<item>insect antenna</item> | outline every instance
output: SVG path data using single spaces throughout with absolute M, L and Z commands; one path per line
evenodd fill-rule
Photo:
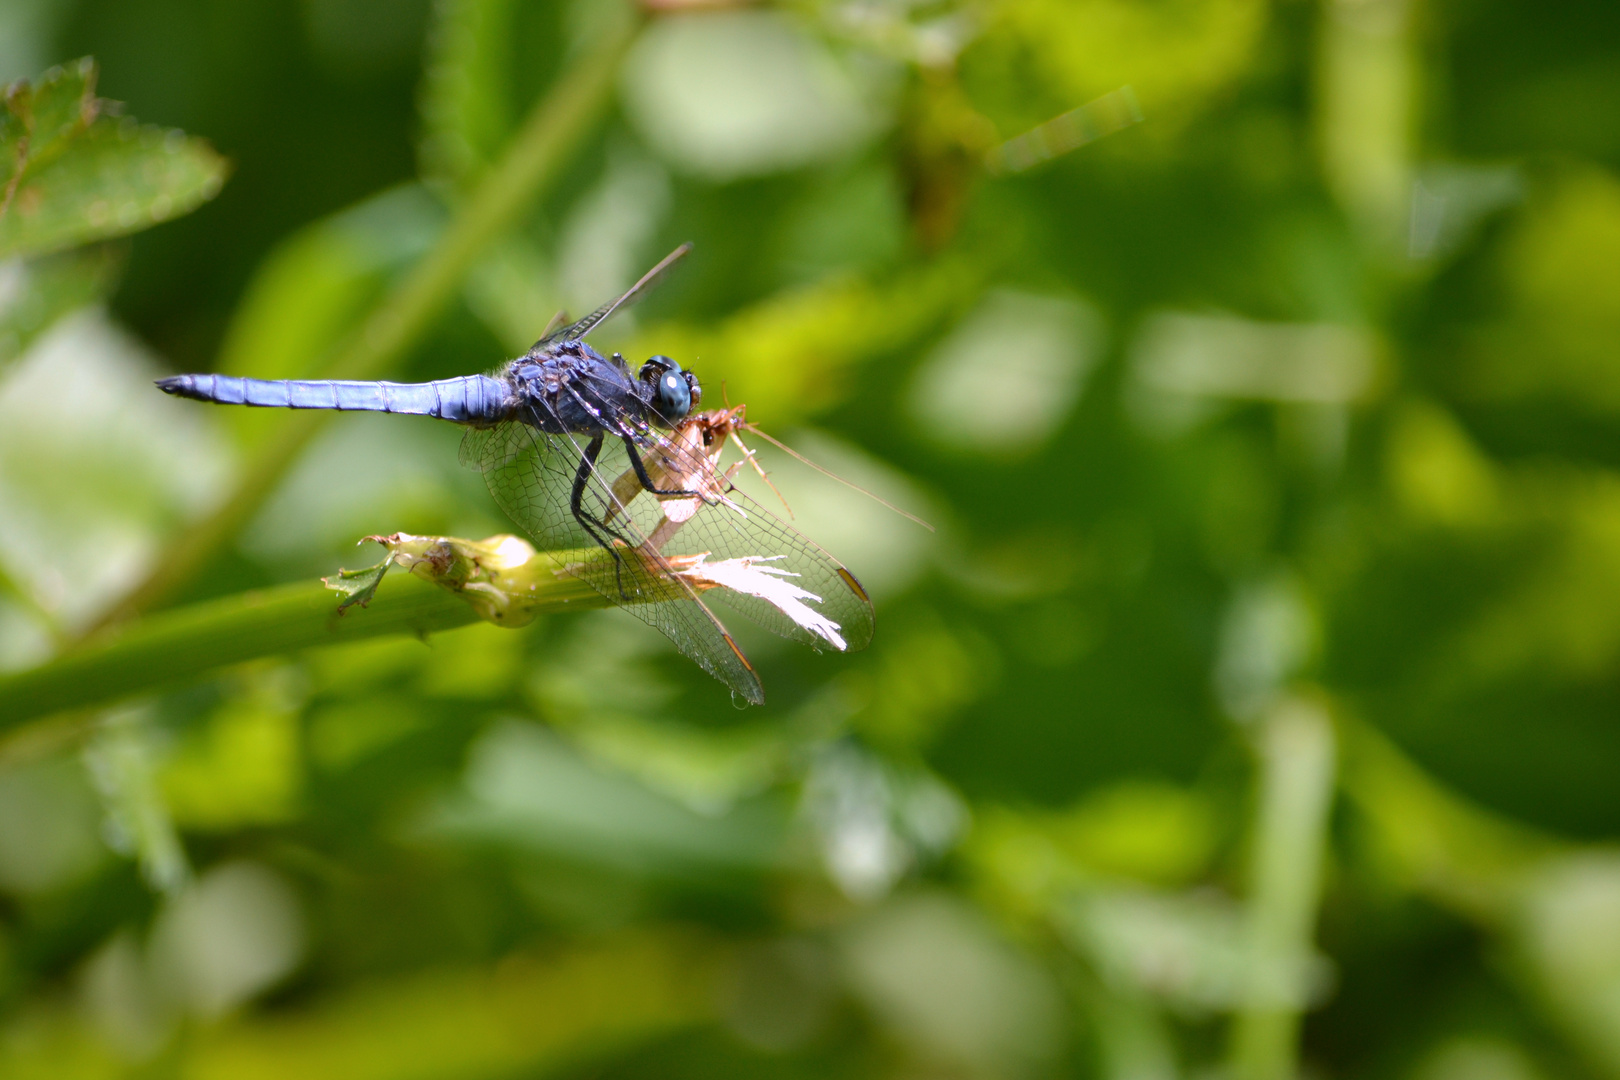
M 737 446 L 742 456 L 782 503 L 790 519 L 795 519 L 792 509 L 785 498 L 772 482 L 766 472 L 758 462 L 754 451 L 746 446 L 734 428 L 729 433 L 730 440 Z M 753 431 L 758 432 L 750 425 L 743 424 Z M 770 436 L 764 436 L 768 441 Z
M 754 452 L 743 443 L 736 429 L 745 426 L 775 444 L 775 440 L 741 419 L 743 406 L 739 406 L 735 411 L 730 407 L 726 381 L 722 380 L 721 385 L 722 402 L 727 412 L 734 412 L 738 418 L 733 421 L 728 433 L 729 438 L 738 448 L 743 457 L 783 504 L 791 520 L 796 520 L 790 505 L 785 498 L 770 480 L 768 475 L 759 464 Z
M 917 516 L 898 507 L 872 492 L 812 461 L 785 444 L 771 436 L 752 423 L 741 424 L 752 434 L 757 435 L 802 463 L 838 482 L 872 499 L 881 505 L 921 526 L 931 532 L 936 531 L 934 526 Z

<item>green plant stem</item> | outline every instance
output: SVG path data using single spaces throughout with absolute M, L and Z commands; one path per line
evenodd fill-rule
M 425 634 L 478 622 L 478 614 L 459 594 L 397 570 L 386 577 L 369 606 L 337 614 L 338 595 L 319 583 L 301 583 L 223 598 L 152 616 L 107 640 L 92 643 L 40 667 L 0 677 L 0 731 L 9 730 L 31 719 L 64 710 L 107 704 L 136 693 L 194 679 L 205 672 L 247 660 L 319 646 L 394 634 Z M 607 602 L 577 580 L 561 577 L 556 586 L 527 605 L 533 611 L 600 606 Z
M 575 61 L 531 111 L 504 154 L 461 205 L 436 245 L 378 306 L 319 376 L 342 379 L 378 379 L 427 329 L 454 294 L 478 254 L 505 229 L 510 227 L 553 179 L 596 115 L 607 106 L 619 65 L 641 21 L 627 18 Z M 258 509 L 280 478 L 332 414 L 316 411 L 291 414 L 247 465 L 227 501 L 180 539 L 150 576 L 90 629 L 90 633 L 159 605 L 204 567 Z
M 1239 1080 L 1292 1080 L 1297 1075 L 1299 1030 L 1306 999 L 1316 909 L 1319 901 L 1329 811 L 1335 786 L 1336 743 L 1332 722 L 1320 702 L 1293 697 L 1282 702 L 1257 722 L 1256 743 L 1259 771 L 1259 794 L 1249 887 L 1249 935 L 1244 1000 L 1234 1021 L 1231 1075 Z

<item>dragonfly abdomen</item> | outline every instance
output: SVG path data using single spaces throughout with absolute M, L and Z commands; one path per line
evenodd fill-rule
M 480 374 L 417 384 L 370 381 L 315 380 L 264 380 L 221 375 L 178 375 L 156 381 L 163 391 L 183 397 L 226 404 L 303 409 L 324 409 L 346 411 L 370 411 L 429 416 L 462 423 L 491 424 L 503 418 L 511 410 L 506 383 Z

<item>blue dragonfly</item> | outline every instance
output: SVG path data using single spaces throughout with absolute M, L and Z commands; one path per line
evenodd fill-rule
M 622 295 L 575 322 L 550 330 L 531 349 L 494 372 L 414 384 L 375 381 L 265 380 L 210 374 L 173 376 L 156 382 L 166 393 L 216 403 L 288 408 L 374 411 L 434 417 L 466 426 L 460 459 L 482 473 L 496 502 L 543 550 L 568 552 L 566 570 L 669 637 L 679 650 L 750 703 L 764 702 L 757 673 L 713 609 L 717 606 L 740 613 L 776 633 L 819 649 L 857 650 L 868 645 L 874 629 L 873 605 L 849 569 L 732 485 L 739 462 L 726 471 L 719 467 L 720 450 L 744 423 L 742 408 L 694 414 L 703 394 L 697 376 L 666 355 L 653 355 L 634 375 L 621 354 L 604 357 L 584 339 L 607 319 L 645 294 L 692 246 L 677 248 Z

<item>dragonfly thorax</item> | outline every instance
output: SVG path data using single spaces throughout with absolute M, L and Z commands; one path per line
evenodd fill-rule
M 582 341 L 555 342 L 510 363 L 503 374 L 513 406 L 512 414 L 523 422 L 551 434 L 612 432 L 616 434 L 645 426 L 650 417 L 649 389 L 633 379 L 623 365 L 608 360 Z

